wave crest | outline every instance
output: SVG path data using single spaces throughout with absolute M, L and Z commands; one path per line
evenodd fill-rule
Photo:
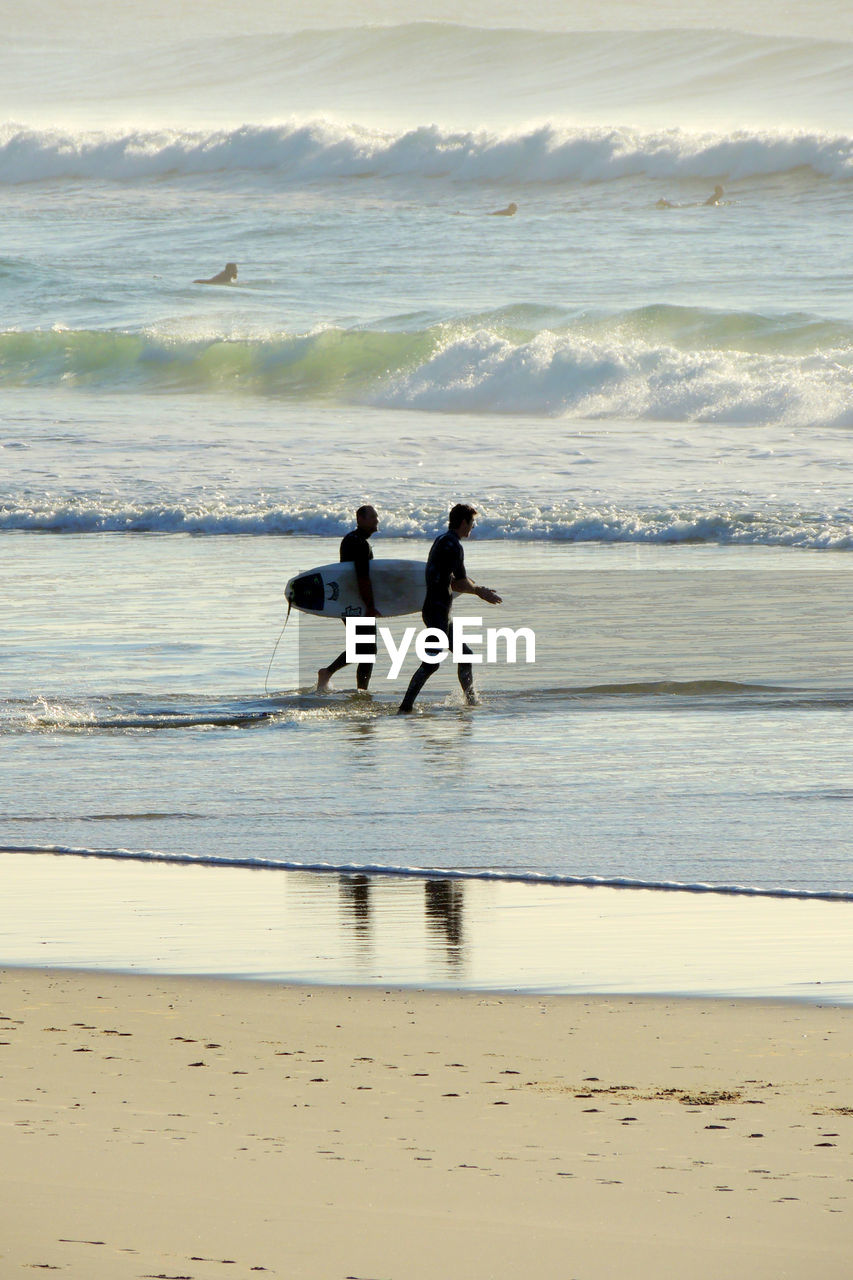
M 494 500 L 478 522 L 479 537 L 520 541 L 743 545 L 783 546 L 815 550 L 853 551 L 853 509 L 821 510 L 771 504 L 738 505 L 723 501 L 640 508 L 609 502 L 542 502 Z M 73 498 L 41 494 L 34 496 L 11 497 L 0 504 L 0 531 L 47 532 L 59 534 L 142 533 L 192 534 L 198 536 L 304 536 L 341 537 L 353 524 L 349 502 L 305 503 L 261 499 L 249 502 L 180 498 L 158 504 L 107 497 Z M 427 539 L 437 535 L 434 508 L 399 505 L 390 500 L 382 503 L 383 532 L 387 537 Z
M 121 133 L 40 130 L 10 123 L 0 128 L 0 182 L 12 184 L 61 179 L 122 181 L 188 177 L 224 173 L 270 179 L 280 184 L 373 178 L 511 184 L 515 190 L 536 183 L 612 181 L 630 176 L 646 176 L 655 180 L 756 178 L 807 169 L 826 179 L 853 179 L 853 137 L 810 131 L 739 130 L 726 133 L 690 133 L 677 128 L 652 131 L 602 127 L 569 128 L 548 124 L 523 132 L 455 131 L 429 125 L 396 132 L 318 120 L 210 131 L 134 130 Z
M 542 333 L 522 344 L 485 330 L 449 342 L 416 370 L 398 377 L 373 399 L 384 406 L 446 412 L 569 415 L 576 418 L 767 424 L 773 422 L 803 424 L 816 421 L 839 426 L 853 425 L 853 352 L 835 350 L 805 357 L 708 350 L 686 351 L 637 340 L 601 341 L 582 336 Z
M 225 124 L 286 118 L 291 113 L 320 117 L 331 109 L 357 119 L 413 123 L 420 121 L 511 123 L 554 118 L 555 108 L 566 121 L 747 122 L 772 125 L 781 119 L 848 128 L 845 110 L 853 62 L 850 26 L 836 0 L 831 17 L 801 4 L 793 17 L 778 5 L 771 36 L 759 20 L 759 33 L 730 30 L 700 28 L 701 13 L 680 12 L 681 29 L 654 29 L 660 13 L 636 11 L 628 29 L 575 30 L 577 14 L 557 15 L 555 4 L 511 16 L 515 28 L 490 11 L 487 27 L 442 21 L 405 21 L 365 24 L 361 11 L 345 26 L 296 29 L 287 20 L 260 24 L 245 5 L 238 26 L 224 37 L 210 6 L 177 6 L 178 16 L 152 22 L 148 4 L 133 19 L 118 12 L 134 6 L 110 6 L 110 42 L 95 46 L 78 20 L 59 35 L 68 20 L 62 5 L 49 23 L 36 22 L 27 37 L 26 12 L 40 6 L 18 6 L 14 38 L 5 59 L 0 49 L 0 99 L 45 120 L 45 108 L 81 120 L 198 121 Z M 740 5 L 737 25 L 748 23 L 749 13 Z
M 560 315 L 533 307 L 518 307 L 418 328 L 324 329 L 293 335 L 184 337 L 162 333 L 56 329 L 0 333 L 0 385 L 270 395 L 427 411 L 654 421 L 714 423 L 853 426 L 853 332 L 849 325 L 802 316 L 763 317 L 690 308 L 650 307 L 610 316 Z

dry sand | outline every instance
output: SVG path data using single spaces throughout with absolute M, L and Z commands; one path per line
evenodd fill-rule
M 23 969 L 0 971 L 0 1085 L 3 1155 L 0 1195 L 0 1277 L 55 1272 L 82 1280 L 285 1277 L 289 1280 L 463 1280 L 521 1276 L 574 1280 L 657 1277 L 847 1280 L 853 1268 L 853 1013 L 846 1008 L 725 1000 L 514 996 L 317 987 Z

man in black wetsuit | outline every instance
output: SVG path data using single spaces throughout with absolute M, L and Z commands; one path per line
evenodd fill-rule
M 425 627 L 434 628 L 444 633 L 449 649 L 453 648 L 453 624 L 450 619 L 453 594 L 472 594 L 490 604 L 501 604 L 501 597 L 490 588 L 477 586 L 466 574 L 462 541 L 470 535 L 477 512 L 472 506 L 459 503 L 450 511 L 448 531 L 434 540 L 428 559 L 426 570 L 426 596 L 422 612 L 422 617 Z M 411 712 L 416 697 L 427 680 L 439 667 L 440 663 L 424 661 L 413 675 L 397 714 Z M 458 680 L 470 705 L 477 701 L 473 685 L 473 671 L 471 663 L 459 663 L 457 667 Z M 463 646 L 463 653 L 471 654 L 467 646 Z
M 381 617 L 375 606 L 369 567 L 374 555 L 368 541 L 378 528 L 379 520 L 376 510 L 370 505 L 360 506 L 356 513 L 356 528 L 342 538 L 340 546 L 340 561 L 354 563 L 359 591 L 365 606 L 365 617 Z M 334 674 L 347 664 L 346 649 L 329 666 L 318 670 L 318 692 L 325 692 Z M 359 691 L 367 691 L 374 663 L 365 661 L 358 664 L 356 671 L 356 684 Z M 371 653 L 370 639 L 363 632 L 359 639 L 359 648 L 366 653 Z M 372 651 L 376 655 L 375 628 Z

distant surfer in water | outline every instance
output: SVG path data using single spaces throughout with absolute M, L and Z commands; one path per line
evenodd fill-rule
M 506 207 L 498 210 L 491 211 L 488 216 L 501 216 L 510 217 L 516 214 L 518 207 L 516 203 L 510 202 Z
M 236 280 L 238 272 L 237 265 L 229 262 L 221 272 L 214 276 L 208 279 L 196 279 L 193 283 L 212 285 L 228 285 L 232 283 Z
M 724 193 L 724 189 L 720 184 L 716 184 L 713 193 L 705 200 L 698 203 L 703 207 L 716 206 L 722 203 Z M 680 208 L 696 207 L 696 204 L 676 204 L 663 197 L 657 200 L 655 207 L 659 209 Z
M 462 541 L 471 534 L 477 512 L 473 506 L 459 503 L 449 513 L 448 530 L 433 541 L 426 568 L 426 594 L 422 615 L 424 626 L 444 633 L 448 647 L 453 647 L 453 624 L 450 619 L 453 594 L 472 594 L 490 604 L 501 604 L 501 597 L 492 589 L 476 585 L 466 574 Z M 416 698 L 426 681 L 438 670 L 440 663 L 423 661 L 413 675 L 397 714 L 411 713 Z M 458 663 L 457 676 L 469 705 L 476 703 L 472 663 Z M 472 651 L 463 645 L 463 653 L 470 655 Z
M 379 527 L 379 517 L 374 507 L 365 504 L 356 510 L 356 527 L 341 540 L 339 557 L 341 562 L 352 562 L 355 567 L 359 593 L 365 606 L 365 617 L 381 617 L 375 605 L 369 565 L 374 555 L 368 541 Z M 328 666 L 318 670 L 317 692 L 326 692 L 333 675 L 347 664 L 346 649 Z M 356 686 L 361 691 L 367 691 L 374 663 L 367 661 L 358 664 L 356 670 Z M 359 638 L 359 647 L 366 653 L 371 653 L 371 643 L 369 635 L 362 632 Z M 372 642 L 372 653 L 376 654 L 375 627 Z

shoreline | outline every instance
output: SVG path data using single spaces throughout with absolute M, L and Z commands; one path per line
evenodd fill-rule
M 625 1266 L 641 1280 L 667 1272 L 712 1280 L 724 1272 L 740 1280 L 843 1280 L 850 1268 L 853 1020 L 846 1009 L 767 1001 L 553 996 L 324 986 L 8 968 L 0 970 L 0 1087 L 7 1142 L 2 1181 L 0 1256 L 11 1270 L 35 1268 L 105 1280 L 155 1275 L 201 1280 L 227 1274 L 330 1280 L 421 1280 L 517 1276 L 524 1268 L 539 1277 L 607 1280 Z

